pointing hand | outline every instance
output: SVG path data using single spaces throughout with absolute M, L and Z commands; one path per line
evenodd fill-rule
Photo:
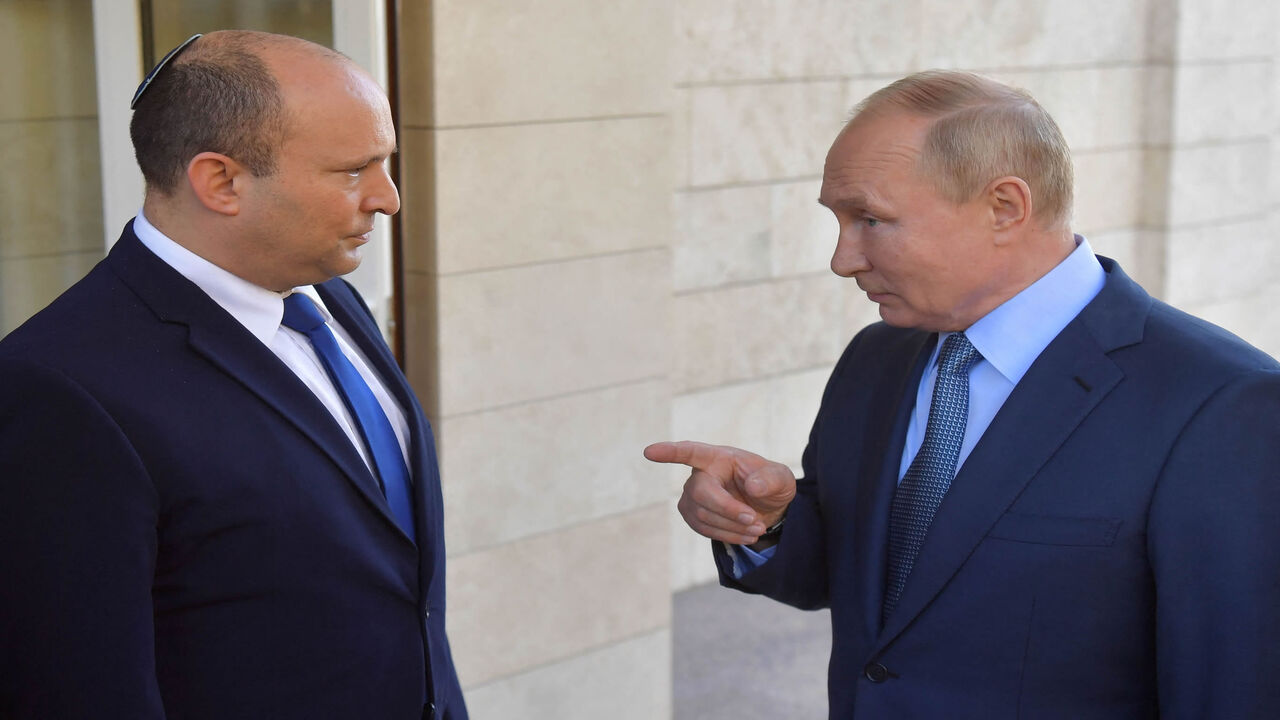
M 655 462 L 683 464 L 693 468 L 678 504 L 679 512 L 693 530 L 709 538 L 733 544 L 753 544 L 766 529 L 782 517 L 796 492 L 795 477 L 788 467 L 737 448 L 685 441 L 655 443 L 644 450 L 645 458 Z

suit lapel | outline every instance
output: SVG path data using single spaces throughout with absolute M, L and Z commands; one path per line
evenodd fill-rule
M 196 286 L 145 248 L 133 233 L 130 224 L 107 258 L 113 270 L 162 321 L 187 326 L 190 348 L 246 388 L 298 429 L 340 469 L 361 495 L 390 523 L 395 524 L 380 488 L 349 439 L 325 407 L 273 353 Z
M 408 450 L 420 543 L 424 541 L 423 529 L 434 526 L 436 509 L 427 490 L 438 486 L 433 440 L 430 429 L 412 390 L 376 326 L 364 308 L 341 279 L 335 279 L 323 284 L 315 286 L 330 311 L 357 344 L 405 413 L 410 433 Z M 425 558 L 431 553 L 422 553 Z
M 859 585 L 865 637 L 872 640 L 879 635 L 885 585 L 889 510 L 896 487 L 898 470 L 917 388 L 926 363 L 936 342 L 936 335 L 920 333 L 911 337 L 903 350 L 886 353 L 892 359 L 889 368 L 903 368 L 896 377 L 890 375 L 877 386 L 876 395 L 869 404 L 871 417 L 892 418 L 891 422 L 878 424 L 862 448 L 861 457 L 849 461 L 858 465 L 858 477 L 873 478 L 873 482 L 859 484 L 854 522 L 855 542 L 852 549 L 856 562 L 855 576 L 864 579 Z
M 877 645 L 888 645 L 938 595 L 1025 487 L 1091 412 L 1120 383 L 1124 374 L 1106 354 L 1112 350 L 1139 340 L 1150 299 L 1109 260 L 1101 259 L 1109 275 L 1107 284 L 1096 299 L 1048 345 L 1010 395 L 958 473 L 937 512 L 894 614 L 889 618 Z

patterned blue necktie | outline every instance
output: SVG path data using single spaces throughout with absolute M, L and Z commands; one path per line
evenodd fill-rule
M 944 343 L 938 358 L 938 371 L 923 442 L 894 495 L 890 514 L 888 578 L 882 616 L 885 620 L 893 613 L 936 512 L 954 476 L 967 422 L 969 385 L 968 372 L 982 357 L 961 331 L 950 335 Z
M 310 298 L 299 292 L 284 298 L 284 312 L 282 324 L 307 336 L 354 419 L 371 457 L 393 516 L 400 527 L 411 539 L 415 537 L 409 475 L 401 449 L 391 424 L 372 391 L 351 362 L 342 352 L 323 315 Z

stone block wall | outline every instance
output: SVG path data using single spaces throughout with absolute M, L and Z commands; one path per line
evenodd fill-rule
M 436 425 L 442 462 L 449 561 L 449 631 L 473 718 L 651 719 L 670 716 L 670 605 L 667 487 L 640 456 L 639 447 L 668 432 L 670 397 L 667 373 L 671 351 L 664 310 L 670 297 L 670 92 L 666 69 L 671 9 L 653 0 L 510 2 L 495 0 L 447 0 L 403 4 L 400 31 L 407 369 Z

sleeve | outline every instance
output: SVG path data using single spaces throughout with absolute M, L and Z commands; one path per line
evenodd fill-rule
M 723 543 L 712 541 L 713 554 L 723 586 L 754 594 L 762 594 L 780 602 L 802 609 L 819 609 L 829 606 L 825 534 L 820 496 L 820 478 L 817 470 L 823 422 L 834 399 L 841 396 L 841 382 L 867 332 L 863 330 L 850 342 L 828 381 L 802 460 L 803 477 L 797 479 L 797 493 L 787 511 L 787 521 L 777 545 L 773 546 L 764 562 L 743 564 L 751 567 L 735 567 L 735 557 Z
M 59 372 L 0 357 L 0 560 L 4 580 L 0 584 L 0 718 L 53 720 L 94 717 L 162 718 L 164 714 L 155 673 L 153 616 L 151 594 L 157 543 L 157 495 L 141 461 L 116 423 L 85 390 Z
M 1164 465 L 1150 509 L 1148 547 L 1156 588 L 1157 679 L 1161 718 L 1280 718 L 1280 372 L 1257 372 L 1222 388 L 1204 404 L 1183 431 Z

